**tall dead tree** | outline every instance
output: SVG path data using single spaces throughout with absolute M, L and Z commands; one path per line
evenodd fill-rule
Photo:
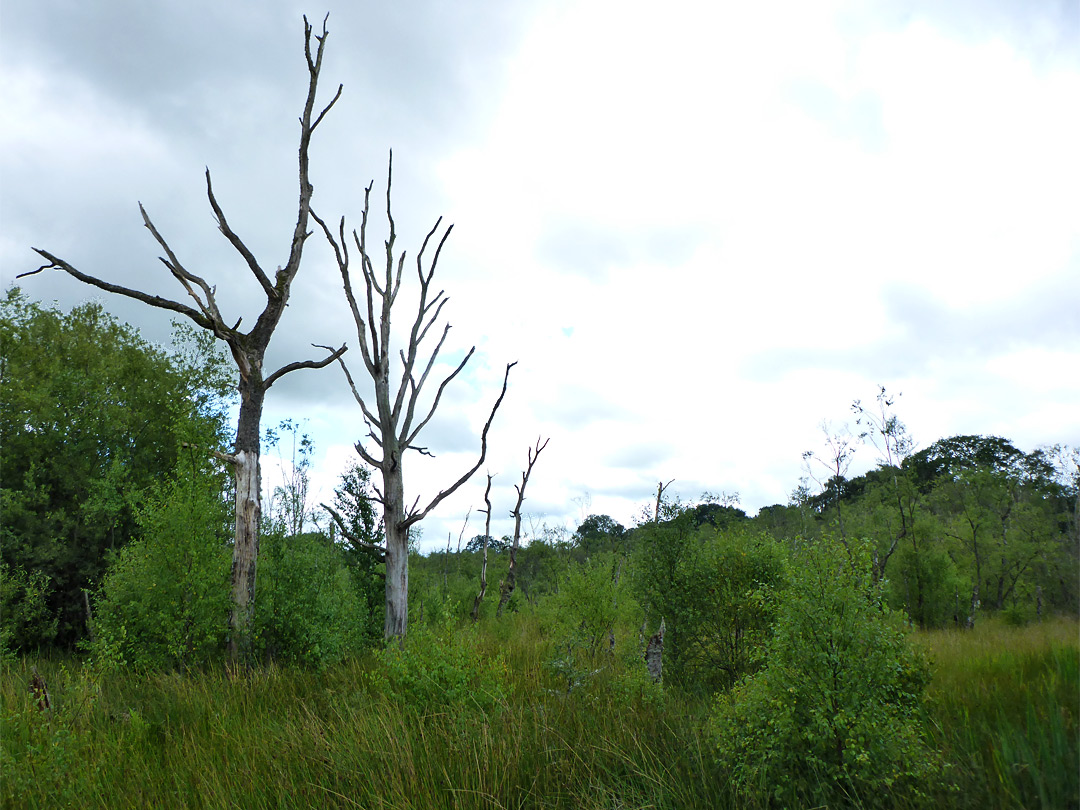
M 516 586 L 516 557 L 520 542 L 521 526 L 521 509 L 524 499 L 524 492 L 534 465 L 540 453 L 547 445 L 550 439 L 546 440 L 541 445 L 539 437 L 535 448 L 529 448 L 527 469 L 523 472 L 521 485 L 514 485 L 518 495 L 515 507 L 511 514 L 515 521 L 513 539 L 509 554 L 509 566 L 506 578 L 500 584 L 500 599 L 497 610 L 497 616 L 501 617 L 504 607 L 509 600 Z
M 483 555 L 480 578 L 480 589 L 474 600 L 474 604 L 470 615 L 474 623 L 478 621 L 480 607 L 483 599 L 486 594 L 487 585 L 488 548 L 490 537 L 491 507 L 490 496 L 491 483 L 493 476 L 488 473 L 484 499 L 486 508 L 484 512 L 486 516 L 485 525 L 485 532 L 483 537 L 482 546 Z
M 396 230 L 391 210 L 392 156 L 391 152 L 386 195 L 386 211 L 390 236 L 384 241 L 385 269 L 377 275 L 366 240 L 372 182 L 365 190 L 360 231 L 352 230 L 351 236 L 357 250 L 364 283 L 364 298 L 359 303 L 352 286 L 349 246 L 344 216 L 340 220 L 336 234 L 313 212 L 312 217 L 319 223 L 336 257 L 346 296 L 354 318 L 364 366 L 374 385 L 374 408 L 360 393 L 346 364 L 339 359 L 377 451 L 371 451 L 360 441 L 354 446 L 363 460 L 381 471 L 382 487 L 375 492 L 384 510 L 386 585 L 385 638 L 402 637 L 407 633 L 408 557 L 408 530 L 462 485 L 480 468 L 486 458 L 488 432 L 507 389 L 509 372 L 515 363 L 507 364 L 501 391 L 482 430 L 479 459 L 450 486 L 436 495 L 421 509 L 419 496 L 407 507 L 403 471 L 404 454 L 410 449 L 430 456 L 429 449 L 416 443 L 420 433 L 434 415 L 446 386 L 459 374 L 475 351 L 474 345 L 454 370 L 442 380 L 425 415 L 417 410 L 419 398 L 451 326 L 447 323 L 425 363 L 420 360 L 420 348 L 448 300 L 443 291 L 433 292 L 431 284 L 442 249 L 454 226 L 448 226 L 439 239 L 434 255 L 425 269 L 424 254 L 441 225 L 441 216 L 424 239 L 415 262 L 420 294 L 406 346 L 396 353 L 401 363 L 391 381 L 391 323 L 402 280 L 406 252 L 394 257 Z
M 181 314 L 226 343 L 239 371 L 240 408 L 233 454 L 217 454 L 232 464 L 235 472 L 235 540 L 233 557 L 229 652 L 233 662 L 246 655 L 250 645 L 249 626 L 253 608 L 261 510 L 260 426 L 265 396 L 270 387 L 287 373 L 304 368 L 322 368 L 342 356 L 345 345 L 319 360 L 295 361 L 266 375 L 263 366 L 266 350 L 285 310 L 307 238 L 313 188 L 309 178 L 309 144 L 314 131 L 341 95 L 342 85 L 321 112 L 314 116 L 318 82 L 328 33 L 324 17 L 322 33 L 314 36 L 318 49 L 312 54 L 313 28 L 304 17 L 305 55 L 309 76 L 308 92 L 300 121 L 299 168 L 299 206 L 287 261 L 271 278 L 242 239 L 232 230 L 215 196 L 208 168 L 205 174 L 207 196 L 219 229 L 242 258 L 264 293 L 267 303 L 251 329 L 241 332 L 240 319 L 231 324 L 222 314 L 215 296 L 216 287 L 186 268 L 153 223 L 140 202 L 139 206 L 144 224 L 166 255 L 159 259 L 195 302 L 193 306 L 112 283 L 84 273 L 66 261 L 42 249 L 32 248 L 49 262 L 26 276 L 56 268 L 89 285 Z

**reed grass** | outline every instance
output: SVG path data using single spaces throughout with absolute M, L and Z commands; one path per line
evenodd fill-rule
M 402 810 L 414 808 L 721 808 L 734 806 L 703 729 L 707 704 L 677 694 L 638 689 L 612 664 L 568 694 L 546 665 L 547 648 L 536 622 L 514 615 L 469 637 L 477 659 L 500 659 L 506 688 L 499 702 L 482 710 L 467 704 L 402 705 L 379 676 L 379 657 L 372 655 L 321 672 L 272 666 L 239 674 L 218 670 L 178 674 L 103 674 L 75 660 L 26 658 L 5 666 L 0 676 L 0 801 L 10 808 L 372 808 Z M 933 798 L 938 807 L 1023 808 L 1078 807 L 1078 623 L 1060 620 L 1019 629 L 991 623 L 972 632 L 919 633 L 915 638 L 936 661 L 926 714 L 929 732 L 952 764 L 953 790 Z M 34 665 L 49 685 L 54 708 L 41 712 L 27 687 Z M 897 796 L 896 807 L 914 806 Z

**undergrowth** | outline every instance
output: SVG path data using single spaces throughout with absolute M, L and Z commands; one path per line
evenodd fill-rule
M 626 660 L 600 661 L 592 676 L 570 691 L 550 668 L 543 631 L 528 617 L 510 616 L 474 630 L 411 640 L 402 651 L 377 652 L 319 671 L 273 666 L 235 674 L 220 669 L 164 674 L 103 673 L 78 661 L 24 658 L 5 665 L 0 678 L 0 795 L 4 807 L 19 808 L 402 808 L 717 808 L 736 807 L 703 728 L 709 702 L 643 686 Z M 1079 807 L 1077 780 L 1078 624 L 1071 619 L 1022 628 L 989 625 L 972 631 L 916 634 L 935 665 L 924 722 L 948 763 L 953 790 L 929 797 L 929 806 L 996 808 Z M 34 666 L 49 686 L 52 708 L 44 711 L 28 688 Z M 439 677 L 454 689 L 455 700 L 440 698 Z M 484 690 L 483 700 L 467 697 L 468 683 Z M 894 807 L 918 806 L 897 795 Z M 400 689 L 414 689 L 406 701 Z

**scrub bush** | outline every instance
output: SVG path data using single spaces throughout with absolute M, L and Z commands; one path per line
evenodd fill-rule
M 940 755 L 928 746 L 919 723 L 920 704 L 930 677 L 928 661 L 909 645 L 901 617 L 885 606 L 880 584 L 873 582 L 869 546 L 850 543 L 848 549 L 827 539 L 804 549 L 792 564 L 789 586 L 776 597 L 776 625 L 767 647 L 764 668 L 718 699 L 710 722 L 720 764 L 728 770 L 736 789 L 749 804 L 758 801 L 763 806 L 892 806 L 897 796 L 916 800 L 940 784 L 943 767 Z

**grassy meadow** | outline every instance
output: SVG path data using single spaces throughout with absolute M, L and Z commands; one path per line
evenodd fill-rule
M 143 675 L 102 672 L 75 659 L 22 659 L 4 665 L 0 679 L 0 799 L 9 808 L 396 808 L 745 808 L 730 795 L 705 730 L 709 701 L 653 685 L 633 660 L 599 660 L 568 680 L 532 617 L 514 616 L 474 628 L 411 637 L 404 651 L 379 652 L 323 671 L 267 667 L 240 673 L 213 671 Z M 924 716 L 926 731 L 949 763 L 946 784 L 926 797 L 880 795 L 866 798 L 867 807 L 1079 808 L 1080 623 L 1073 619 L 1053 619 L 1021 628 L 988 619 L 973 631 L 914 632 L 913 640 L 927 651 L 935 667 Z M 35 668 L 49 686 L 52 708 L 42 711 L 29 687 Z

